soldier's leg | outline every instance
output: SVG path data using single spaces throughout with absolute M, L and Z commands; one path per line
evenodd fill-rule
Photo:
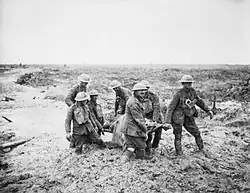
M 161 140 L 162 130 L 162 128 L 160 128 L 156 130 L 155 133 L 152 145 L 152 148 L 158 148 L 160 140 Z
M 145 150 L 147 154 L 150 154 L 151 152 L 152 143 L 151 145 L 152 137 L 152 133 L 148 133 L 148 138 L 146 142 L 146 149 Z
M 143 137 L 133 137 L 133 141 L 136 147 L 136 159 L 142 159 L 149 160 L 153 158 L 145 154 L 146 142 L 145 138 Z
M 175 149 L 176 151 L 176 155 L 183 155 L 181 140 L 182 136 L 182 125 L 176 124 L 174 123 L 172 124 L 173 128 L 173 132 L 175 137 L 174 142 Z
M 101 146 L 102 147 L 106 147 L 106 146 L 104 142 L 100 137 L 96 131 L 94 130 L 88 134 L 89 140 L 90 141 L 91 141 Z
M 123 163 L 124 163 L 130 160 L 133 155 L 135 151 L 136 146 L 135 145 L 133 141 L 133 138 L 131 136 L 125 135 L 124 136 L 125 141 L 124 144 L 125 148 L 126 146 L 125 152 L 123 157 L 121 158 Z
M 203 142 L 198 126 L 196 125 L 194 117 L 187 117 L 184 122 L 184 126 L 187 131 L 195 137 L 195 140 L 197 145 L 199 149 L 199 150 L 203 150 L 204 147 Z
M 77 154 L 81 154 L 82 152 L 83 145 L 87 143 L 87 136 L 83 135 L 77 135 L 73 134 L 72 137 L 73 139 L 74 137 L 75 147 L 75 151 Z
M 71 148 L 75 148 L 75 142 L 73 137 L 71 137 L 70 142 L 69 148 L 70 147 Z

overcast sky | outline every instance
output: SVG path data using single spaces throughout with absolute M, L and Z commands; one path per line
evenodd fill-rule
M 250 63 L 250 0 L 0 0 L 0 63 L 12 63 L 63 64 L 168 64 L 219 64 Z

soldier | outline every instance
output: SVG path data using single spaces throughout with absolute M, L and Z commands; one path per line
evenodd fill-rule
M 204 153 L 204 148 L 203 141 L 198 128 L 195 122 L 195 119 L 198 115 L 195 106 L 196 105 L 209 114 L 211 120 L 214 114 L 210 111 L 203 100 L 197 96 L 196 92 L 194 88 L 192 88 L 192 84 L 194 81 L 191 75 L 184 75 L 180 81 L 184 87 L 177 91 L 173 97 L 168 107 L 168 108 L 165 120 L 165 126 L 167 127 L 173 125 L 173 132 L 175 137 L 174 142 L 176 153 L 178 156 L 183 155 L 181 142 L 182 134 L 182 125 L 190 133 L 194 136 L 197 145 L 200 151 Z
M 122 87 L 120 82 L 116 80 L 114 80 L 110 83 L 110 87 L 114 90 L 116 94 L 115 109 L 115 117 L 118 114 L 125 114 L 125 112 L 126 104 L 130 96 L 132 95 L 130 90 L 124 87 Z
M 135 151 L 136 154 L 136 158 L 139 159 L 145 159 L 147 160 L 153 158 L 146 155 L 145 154 L 146 143 L 147 133 L 147 128 L 145 122 L 145 115 L 144 111 L 143 100 L 145 96 L 147 90 L 146 86 L 140 83 L 136 83 L 138 84 L 135 84 L 132 90 L 133 90 L 133 94 L 129 99 L 126 106 L 125 118 L 124 122 L 124 126 L 122 129 L 122 133 L 124 134 L 125 142 L 125 146 L 126 152 L 125 157 L 123 161 L 125 162 L 128 161 L 133 155 Z
M 98 133 L 100 136 L 102 132 L 103 134 L 103 127 L 102 127 L 104 124 L 104 120 L 102 108 L 100 104 L 98 102 L 97 104 L 97 99 L 99 94 L 98 91 L 93 89 L 94 90 L 92 90 L 88 93 L 90 97 L 90 100 L 88 104 L 90 110 L 93 114 L 93 116 L 98 127 Z
M 65 99 L 65 102 L 69 107 L 75 103 L 75 98 L 78 93 L 83 91 L 86 92 L 87 90 L 87 85 L 90 81 L 90 76 L 87 74 L 80 74 L 82 75 L 78 76 L 78 84 L 74 85 L 72 89 L 70 89 L 70 91 Z
M 90 111 L 87 104 L 87 99 L 88 101 L 89 97 L 85 92 L 79 92 L 75 98 L 74 100 L 76 101 L 73 105 L 72 104 L 68 110 L 68 112 L 65 121 L 65 122 L 66 137 L 69 141 L 72 137 L 76 145 L 75 151 L 77 154 L 81 154 L 82 150 L 84 144 L 94 142 L 101 146 L 102 147 L 106 147 L 104 141 L 98 136 L 97 132 L 98 128 L 97 127 Z M 71 120 L 73 123 L 72 136 L 71 134 Z
M 142 80 L 141 83 L 145 85 L 147 88 L 144 101 L 145 106 L 145 110 L 146 118 L 156 122 L 158 123 L 162 123 L 162 116 L 160 110 L 160 104 L 158 96 L 151 91 L 149 90 L 150 86 L 149 82 L 145 80 Z M 152 133 L 149 133 L 148 136 L 146 152 L 149 154 L 150 154 L 151 150 L 151 148 L 156 148 L 160 145 L 159 144 L 161 137 L 162 131 L 162 127 L 160 127 L 160 128 L 156 130 L 154 136 L 153 142 L 151 145 L 152 137 L 153 139 Z
M 82 75 L 78 76 L 78 84 L 74 85 L 72 89 L 70 89 L 70 90 L 66 98 L 65 97 L 65 102 L 69 107 L 75 103 L 75 98 L 78 93 L 84 91 L 85 93 L 87 89 L 87 85 L 90 81 L 90 76 L 87 74 L 80 74 Z M 70 148 L 74 148 L 75 146 L 75 144 L 73 140 L 75 139 L 71 138 L 70 144 Z

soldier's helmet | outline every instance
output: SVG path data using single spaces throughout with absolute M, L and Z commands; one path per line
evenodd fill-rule
M 80 74 L 82 75 L 78 76 L 78 81 L 81 82 L 89 83 L 91 80 L 90 76 L 87 74 Z
M 147 80 L 142 80 L 140 83 L 144 84 L 147 88 L 150 88 L 151 85 L 150 84 Z
M 113 89 L 118 87 L 122 85 L 121 84 L 119 81 L 115 80 L 113 80 L 110 84 L 110 88 L 112 88 Z
M 83 92 L 80 92 L 76 95 L 75 100 L 78 101 L 84 101 L 89 99 L 89 95 L 87 93 Z
M 132 90 L 134 91 L 143 90 L 147 90 L 147 88 L 144 84 L 140 83 L 138 83 L 134 85 Z
M 195 82 L 192 76 L 188 75 L 183 75 L 180 81 L 179 82 L 183 83 L 188 82 L 192 82 L 190 83 Z
M 98 96 L 99 94 L 97 90 L 94 89 L 88 92 L 89 96 Z

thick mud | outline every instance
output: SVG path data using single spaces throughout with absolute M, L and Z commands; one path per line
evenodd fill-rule
M 160 147 L 153 152 L 154 157 L 151 161 L 133 159 L 125 164 L 120 161 L 123 154 L 122 149 L 113 147 L 110 142 L 112 135 L 107 133 L 102 137 L 107 144 L 107 149 L 101 149 L 95 144 L 85 145 L 83 155 L 76 155 L 65 138 L 64 123 L 67 108 L 63 101 L 46 99 L 47 91 L 52 88 L 42 87 L 34 88 L 15 84 L 14 80 L 21 74 L 35 70 L 28 68 L 14 71 L 1 77 L 1 82 L 5 91 L 1 93 L 1 97 L 7 96 L 16 99 L 12 101 L 1 100 L 1 114 L 9 118 L 12 123 L 0 117 L 0 139 L 2 143 L 24 139 L 32 139 L 27 142 L 14 148 L 9 153 L 1 152 L 0 175 L 0 192 L 63 192 L 67 193 L 88 192 L 121 192 L 226 192 L 250 192 L 250 109 L 250 105 L 244 102 L 244 109 L 242 103 L 234 101 L 222 102 L 217 104 L 219 111 L 212 120 L 205 116 L 198 118 L 197 123 L 200 128 L 206 150 L 206 155 L 198 152 L 194 139 L 190 134 L 184 131 L 182 144 L 185 156 L 177 158 L 174 153 L 173 142 L 173 135 L 171 130 L 163 131 Z M 111 112 L 112 100 L 111 96 L 102 99 L 106 113 Z M 7 92 L 7 87 L 12 89 Z

